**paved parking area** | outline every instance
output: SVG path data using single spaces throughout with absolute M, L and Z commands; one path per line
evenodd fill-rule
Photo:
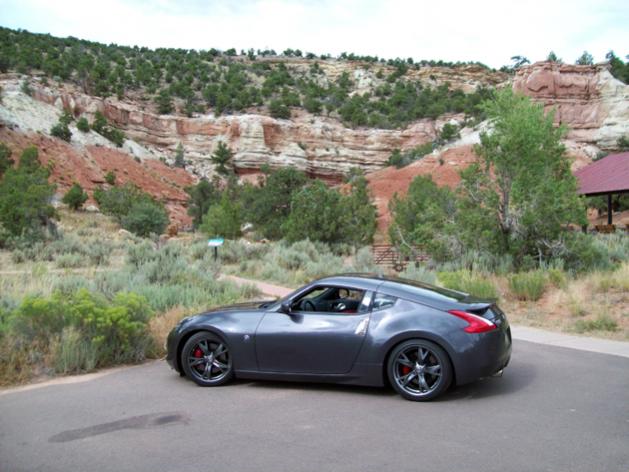
M 414 403 L 400 399 L 392 390 L 328 385 L 237 381 L 226 387 L 203 389 L 173 373 L 163 361 L 118 370 L 77 383 L 64 383 L 0 395 L 0 471 L 171 471 L 175 472 L 226 471 L 235 472 L 258 471 L 495 471 L 629 471 L 629 359 L 515 340 L 512 363 L 502 376 L 451 390 L 440 402 Z

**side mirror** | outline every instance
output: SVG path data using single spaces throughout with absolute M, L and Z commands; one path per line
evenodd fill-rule
M 291 309 L 291 305 L 289 301 L 285 301 L 281 303 L 280 311 L 285 314 L 290 314 L 292 310 Z

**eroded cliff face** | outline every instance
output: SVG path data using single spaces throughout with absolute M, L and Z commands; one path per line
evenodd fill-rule
M 0 138 L 12 142 L 20 149 L 29 138 L 42 146 L 45 161 L 49 155 L 60 164 L 53 177 L 65 188 L 77 176 L 87 190 L 101 184 L 106 171 L 113 170 L 166 202 L 175 220 L 186 225 L 184 186 L 196 181 L 194 176 L 212 176 L 213 168 L 210 157 L 220 141 L 225 141 L 234 152 L 235 171 L 244 178 L 254 178 L 265 163 L 273 168 L 292 166 L 331 183 L 338 183 L 352 167 L 359 167 L 369 174 L 370 187 L 379 209 L 379 228 L 384 232 L 389 222 L 388 202 L 395 193 L 405 193 L 414 175 L 430 173 L 439 184 L 456 185 L 458 172 L 474 159 L 472 145 L 478 141 L 478 130 L 464 130 L 462 139 L 404 169 L 383 169 L 393 149 L 408 149 L 434 140 L 445 121 L 463 121 L 463 116 L 443 116 L 438 120 L 421 120 L 402 130 L 345 127 L 338 120 L 314 115 L 295 109 L 289 121 L 270 118 L 260 109 L 251 109 L 248 113 L 228 116 L 198 115 L 191 117 L 154 114 L 152 105 L 139 100 L 91 97 L 70 84 L 45 85 L 31 78 L 32 99 L 22 95 L 20 86 L 25 77 L 6 73 L 0 80 L 6 99 L 0 106 L 0 124 L 5 126 Z M 470 91 L 480 85 L 510 86 L 556 110 L 555 120 L 568 128 L 566 144 L 576 167 L 585 165 L 601 151 L 612 150 L 621 136 L 629 135 L 629 87 L 613 78 L 604 65 L 588 66 L 563 65 L 542 62 L 520 69 L 510 83 L 508 77 L 471 66 L 457 69 L 429 68 L 408 71 L 408 75 L 436 86 L 447 81 L 454 87 Z M 99 110 L 129 137 L 122 149 L 114 149 L 112 145 L 94 132 L 84 135 L 74 129 L 71 146 L 46 136 L 63 108 L 91 117 Z M 386 67 L 322 62 L 325 80 L 333 80 L 344 72 L 350 72 L 358 90 L 369 90 L 379 80 L 377 70 Z M 179 142 L 184 146 L 187 172 L 172 169 L 160 162 L 172 163 Z M 306 60 L 292 60 L 292 68 L 308 68 L 311 63 Z
M 184 147 L 188 170 L 199 176 L 210 176 L 213 171 L 211 156 L 221 140 L 226 142 L 234 153 L 233 163 L 237 174 L 255 174 L 265 164 L 272 168 L 293 166 L 311 176 L 338 183 L 352 167 L 360 167 L 367 173 L 384 167 L 392 151 L 397 148 L 408 149 L 433 140 L 445 122 L 463 116 L 445 116 L 438 120 L 421 120 L 402 130 L 370 129 L 353 129 L 345 127 L 337 120 L 313 115 L 296 109 L 291 120 L 275 119 L 265 115 L 253 113 L 218 117 L 211 115 L 188 117 L 155 114 L 141 109 L 134 103 L 119 101 L 112 98 L 102 99 L 82 94 L 69 85 L 55 88 L 32 84 L 33 98 L 61 109 L 71 109 L 77 114 L 92 115 L 100 110 L 108 120 L 123 130 L 128 137 L 150 151 L 149 157 L 172 160 L 179 142 Z
M 606 65 L 573 65 L 544 62 L 539 62 L 527 67 L 523 67 L 517 72 L 513 82 L 513 89 L 545 104 L 546 109 L 555 108 L 555 121 L 568 127 L 567 139 L 591 154 L 597 148 L 601 150 L 613 150 L 619 137 L 629 134 L 629 87 L 613 77 L 608 70 Z

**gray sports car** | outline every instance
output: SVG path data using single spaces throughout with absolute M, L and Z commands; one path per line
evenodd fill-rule
M 477 299 L 463 293 L 403 279 L 358 274 L 333 276 L 314 281 L 278 301 L 247 303 L 217 309 L 184 319 L 169 333 L 167 359 L 172 368 L 202 386 L 219 386 L 235 378 L 330 382 L 374 386 L 390 384 L 404 398 L 417 401 L 430 400 L 442 394 L 452 383 L 460 385 L 501 372 L 508 364 L 511 352 L 511 333 L 505 314 L 491 301 Z

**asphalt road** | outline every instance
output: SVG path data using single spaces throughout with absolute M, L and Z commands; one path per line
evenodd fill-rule
M 629 471 L 629 359 L 530 343 L 515 340 L 512 362 L 502 378 L 494 378 L 451 390 L 441 401 L 426 403 L 406 402 L 390 390 L 323 385 L 237 381 L 226 387 L 202 389 L 173 373 L 163 361 L 128 368 L 82 383 L 52 386 L 0 395 L 0 471 L 116 471 L 152 472 L 343 471 L 359 472 L 376 471 L 571 471 Z

